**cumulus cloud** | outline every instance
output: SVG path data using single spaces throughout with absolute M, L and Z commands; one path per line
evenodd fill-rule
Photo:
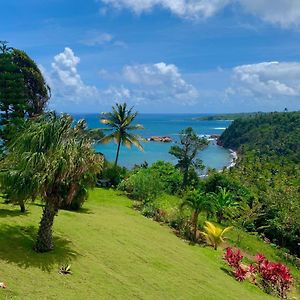
M 234 74 L 234 78 L 237 82 L 237 85 L 254 94 L 264 95 L 270 98 L 278 96 L 300 96 L 300 62 L 265 62 L 256 64 L 239 66 L 233 69 Z
M 153 64 L 145 64 L 125 66 L 122 73 L 125 80 L 133 85 L 134 90 L 140 100 L 144 98 L 147 99 L 168 101 L 173 102 L 177 102 L 183 104 L 192 104 L 198 100 L 199 94 L 196 88 L 192 85 L 186 82 L 183 78 L 177 67 L 173 64 L 167 64 L 163 62 Z
M 80 62 L 80 58 L 76 56 L 71 48 L 66 47 L 63 52 L 57 54 L 54 58 L 49 72 L 43 68 L 43 72 L 53 92 L 54 105 L 70 103 L 77 103 L 96 104 L 101 102 L 101 104 L 109 104 L 116 102 L 125 101 L 133 105 L 141 104 L 170 103 L 175 103 L 179 105 L 190 105 L 196 103 L 199 97 L 199 93 L 195 87 L 184 80 L 176 65 L 163 63 L 135 65 L 127 65 L 119 73 L 111 73 L 105 70 L 100 70 L 99 75 L 108 82 L 108 86 L 101 88 L 87 84 L 83 81 L 78 71 L 77 67 Z
M 98 90 L 95 86 L 91 86 L 84 83 L 80 76 L 78 72 L 77 67 L 80 61 L 80 58 L 76 56 L 71 48 L 66 47 L 63 52 L 56 55 L 51 65 L 52 69 L 49 75 L 47 75 L 48 79 L 50 76 L 50 84 L 54 93 L 54 96 L 58 98 L 62 98 L 73 101 L 79 101 L 83 98 L 94 97 L 98 95 Z
M 248 13 L 256 15 L 265 21 L 287 27 L 300 24 L 300 0 L 98 0 L 98 1 L 115 8 L 120 9 L 124 8 L 129 9 L 138 14 L 150 11 L 156 7 L 160 7 L 168 10 L 179 17 L 192 19 L 205 18 L 211 17 L 227 6 L 232 5 L 238 6 Z

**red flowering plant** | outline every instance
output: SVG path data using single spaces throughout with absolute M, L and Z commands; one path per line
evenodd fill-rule
M 242 263 L 243 257 L 239 249 L 226 248 L 223 258 L 232 269 L 232 272 L 237 281 L 242 281 L 246 279 L 250 279 L 255 284 L 257 284 L 257 279 L 259 279 L 260 285 L 266 292 L 274 294 L 278 296 L 282 299 L 286 299 L 287 295 L 287 291 L 290 289 L 293 282 L 293 278 L 289 271 L 288 267 L 283 264 L 279 263 L 271 262 L 266 259 L 264 255 L 258 253 L 255 257 L 255 264 L 246 265 Z

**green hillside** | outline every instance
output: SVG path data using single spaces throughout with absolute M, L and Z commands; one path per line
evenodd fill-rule
M 59 211 L 54 227 L 56 249 L 52 252 L 40 254 L 31 251 L 41 213 L 41 206 L 33 204 L 28 206 L 29 212 L 25 215 L 21 215 L 15 206 L 0 204 L 0 282 L 4 281 L 9 288 L 0 290 L 0 299 L 163 299 L 272 299 L 255 286 L 247 282 L 239 283 L 226 273 L 221 258 L 221 251 L 215 251 L 207 247 L 192 246 L 175 236 L 170 229 L 142 216 L 131 208 L 131 201 L 114 191 L 97 189 L 91 192 L 90 198 L 81 212 Z M 73 274 L 65 276 L 58 274 L 59 266 L 70 262 Z

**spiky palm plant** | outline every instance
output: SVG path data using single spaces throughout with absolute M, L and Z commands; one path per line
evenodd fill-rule
M 193 190 L 193 191 L 188 192 L 186 196 L 180 206 L 181 209 L 185 207 L 189 207 L 192 211 L 191 221 L 193 228 L 193 238 L 196 243 L 197 237 L 198 222 L 199 214 L 204 211 L 212 213 L 214 209 L 213 204 L 213 202 L 201 191 L 197 190 Z
M 117 165 L 119 156 L 120 148 L 121 145 L 126 145 L 129 149 L 133 145 L 137 147 L 140 150 L 144 150 L 140 142 L 141 138 L 140 136 L 129 132 L 132 131 L 139 130 L 145 128 L 140 124 L 132 124 L 138 113 L 137 112 L 133 112 L 133 108 L 128 109 L 126 103 L 120 104 L 117 103 L 116 105 L 112 107 L 112 112 L 105 113 L 104 112 L 100 122 L 106 125 L 113 132 L 101 139 L 101 143 L 108 143 L 112 141 L 115 141 L 117 145 L 117 149 L 115 161 L 115 166 Z
M 38 118 L 35 122 L 29 121 L 25 127 L 8 146 L 8 154 L 2 162 L 2 169 L 0 175 L 1 183 L 10 193 L 14 199 L 29 199 L 33 196 L 40 196 L 45 203 L 38 233 L 35 249 L 38 252 L 45 252 L 53 249 L 52 236 L 52 229 L 54 218 L 58 211 L 65 196 L 68 202 L 73 200 L 79 182 L 87 187 L 95 183 L 95 176 L 99 169 L 99 157 L 91 147 L 91 141 L 84 132 L 84 122 L 79 122 L 74 128 L 73 120 L 70 116 L 66 115 L 59 116 L 54 113 L 50 113 Z M 69 191 L 66 196 L 65 190 Z
M 228 231 L 232 229 L 234 227 L 227 227 L 223 229 L 219 227 L 208 221 L 205 222 L 204 231 L 202 233 L 207 239 L 211 244 L 216 251 L 218 247 L 221 243 L 225 242 L 224 241 L 224 234 Z
M 221 223 L 225 218 L 226 212 L 228 212 L 228 209 L 232 207 L 236 207 L 237 203 L 234 198 L 231 192 L 225 188 L 219 187 L 219 189 L 218 193 L 212 193 L 211 196 L 214 201 L 214 202 L 216 213 L 218 223 Z

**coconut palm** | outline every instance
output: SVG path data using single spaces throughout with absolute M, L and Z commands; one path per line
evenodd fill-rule
M 112 133 L 102 138 L 101 143 L 108 143 L 114 140 L 117 145 L 117 149 L 115 161 L 115 166 L 117 165 L 119 156 L 120 148 L 121 144 L 131 148 L 132 145 L 136 146 L 140 150 L 144 150 L 140 142 L 141 138 L 137 135 L 129 132 L 145 128 L 140 124 L 132 124 L 138 113 L 137 112 L 133 112 L 133 108 L 128 109 L 126 103 L 122 104 L 117 104 L 112 107 L 112 112 L 104 113 L 101 119 L 101 123 L 107 125 L 112 132 Z
M 95 175 L 99 170 L 99 157 L 91 147 L 91 142 L 88 135 L 84 134 L 84 122 L 80 121 L 74 128 L 73 124 L 73 120 L 70 116 L 66 115 L 59 116 L 54 113 L 49 113 L 32 121 L 28 121 L 24 128 L 8 146 L 8 154 L 3 161 L 2 170 L 0 175 L 1 183 L 10 193 L 13 199 L 21 199 L 25 200 L 30 199 L 33 195 L 41 197 L 44 202 L 43 212 L 38 233 L 35 249 L 38 252 L 45 252 L 53 249 L 52 236 L 52 229 L 54 218 L 58 212 L 62 202 L 65 198 L 69 201 L 73 200 L 76 193 L 79 182 L 87 187 L 95 183 Z M 69 191 L 66 196 L 65 190 Z
M 202 191 L 198 190 L 195 190 L 188 192 L 186 196 L 180 206 L 181 209 L 185 207 L 189 207 L 192 211 L 191 221 L 193 228 L 193 238 L 196 243 L 197 237 L 198 221 L 199 215 L 200 213 L 206 211 L 204 212 L 212 213 L 214 209 L 213 205 L 213 201 L 208 197 Z
M 208 221 L 205 222 L 204 230 L 205 231 L 201 233 L 204 235 L 214 248 L 216 251 L 220 244 L 224 242 L 224 234 L 228 231 L 232 229 L 232 227 L 227 227 L 223 229 L 219 227 L 215 226 L 215 225 Z

